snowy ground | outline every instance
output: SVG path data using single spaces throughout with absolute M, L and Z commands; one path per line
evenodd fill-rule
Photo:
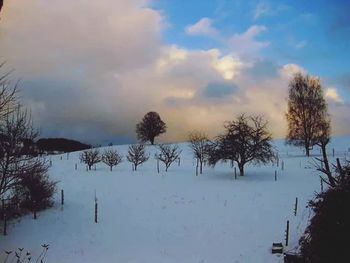
M 33 220 L 31 214 L 9 224 L 8 237 L 0 236 L 0 251 L 23 247 L 39 255 L 43 243 L 51 244 L 45 262 L 138 262 L 200 263 L 209 262 L 231 263 L 236 262 L 282 262 L 282 258 L 271 254 L 271 242 L 283 242 L 286 221 L 290 219 L 290 244 L 287 249 L 294 248 L 310 217 L 310 212 L 306 205 L 307 201 L 314 196 L 315 191 L 320 191 L 320 182 L 319 177 L 313 166 L 313 158 L 302 157 L 302 150 L 285 146 L 282 141 L 276 141 L 280 159 L 284 161 L 284 171 L 275 165 L 263 166 L 246 166 L 246 177 L 235 179 L 230 164 L 220 164 L 214 168 L 205 167 L 203 175 L 196 177 L 193 159 L 187 144 L 181 144 L 182 152 L 181 165 L 173 164 L 167 173 L 163 171 L 158 175 L 154 157 L 155 148 L 151 146 L 146 147 L 152 158 L 136 172 L 132 172 L 130 163 L 125 158 L 123 163 L 110 172 L 108 167 L 101 163 L 97 165 L 97 170 L 87 172 L 84 165 L 79 162 L 77 153 L 70 153 L 68 161 L 65 155 L 52 156 L 51 178 L 59 181 L 54 208 L 38 213 L 38 220 Z M 350 137 L 334 138 L 334 143 L 329 146 L 330 158 L 332 162 L 332 147 L 336 149 L 336 156 L 343 159 L 350 146 Z M 94 200 L 95 190 L 97 195 L 99 207 L 99 222 L 94 224 Z M 60 206 L 60 189 L 64 189 L 65 197 L 65 207 Z M 294 217 L 293 210 L 296 196 L 299 200 L 298 213 Z M 124 156 L 128 146 L 115 146 Z M 278 180 L 274 180 L 275 169 L 278 174 Z M 319 150 L 315 149 L 312 154 L 318 154 Z M 3 252 L 0 256 L 0 263 L 4 257 Z M 77 162 L 79 170 L 74 170 Z

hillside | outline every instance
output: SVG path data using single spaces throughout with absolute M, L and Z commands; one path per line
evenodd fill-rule
M 247 167 L 245 177 L 238 177 L 236 181 L 230 164 L 220 164 L 214 168 L 205 167 L 203 175 L 195 176 L 195 165 L 188 144 L 179 144 L 183 150 L 180 165 L 174 163 L 166 174 L 162 166 L 158 175 L 154 155 L 156 148 L 148 145 L 147 150 L 150 154 L 150 159 L 135 172 L 131 172 L 131 164 L 125 160 L 111 172 L 107 166 L 101 163 L 96 166 L 96 170 L 87 172 L 85 166 L 78 160 L 79 152 L 48 157 L 53 161 L 49 172 L 52 178 L 59 181 L 54 208 L 39 213 L 37 220 L 33 220 L 31 214 L 10 223 L 8 237 L 0 236 L 0 250 L 24 247 L 37 255 L 41 252 L 41 244 L 48 243 L 50 247 L 45 262 L 170 262 L 200 263 L 209 262 L 282 262 L 282 258 L 271 254 L 271 242 L 284 242 L 284 233 L 287 219 L 290 221 L 290 243 L 287 249 L 294 249 L 312 213 L 306 207 L 307 201 L 313 197 L 315 191 L 320 191 L 320 179 L 314 168 L 314 158 L 304 158 L 300 149 L 288 147 L 279 141 L 275 144 L 279 152 L 280 159 L 284 164 L 283 172 L 281 165 L 255 166 L 251 165 Z M 331 150 L 334 146 L 336 157 L 344 159 L 350 146 L 350 137 L 337 138 L 329 147 L 330 160 L 334 161 Z M 98 223 L 94 223 L 94 205 L 95 191 L 99 204 Z M 125 156 L 128 145 L 113 146 Z M 60 204 L 60 189 L 64 189 L 65 203 L 62 208 Z M 297 216 L 293 215 L 294 203 L 297 196 L 299 200 Z M 318 149 L 313 149 L 314 156 L 319 153 Z M 277 181 L 273 178 L 276 169 Z M 0 260 L 5 258 L 2 252 Z

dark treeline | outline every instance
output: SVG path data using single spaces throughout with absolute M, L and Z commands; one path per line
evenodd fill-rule
M 85 144 L 78 141 L 64 138 L 40 138 L 36 143 L 37 148 L 39 152 L 39 153 L 48 152 L 68 152 L 79 151 L 91 148 L 91 145 Z

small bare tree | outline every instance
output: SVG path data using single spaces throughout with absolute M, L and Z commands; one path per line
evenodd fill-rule
M 133 164 L 135 172 L 137 170 L 137 166 L 145 162 L 149 159 L 149 155 L 147 155 L 145 149 L 145 145 L 141 144 L 135 144 L 137 145 L 133 145 L 129 146 L 127 160 Z
M 208 155 L 209 145 L 210 141 L 209 140 L 205 134 L 198 131 L 194 131 L 189 134 L 189 145 L 192 150 L 194 156 L 199 164 L 200 168 L 200 174 L 202 174 L 202 172 L 203 162 L 207 159 Z
M 83 163 L 87 164 L 89 170 L 91 170 L 92 166 L 95 164 L 100 162 L 101 160 L 101 158 L 100 153 L 98 149 L 90 149 L 92 150 L 87 150 L 82 152 L 80 155 L 80 159 Z
M 160 153 L 155 155 L 155 158 L 164 163 L 166 167 L 166 173 L 168 169 L 173 162 L 178 159 L 182 151 L 180 150 L 179 149 L 177 145 L 170 145 L 160 144 L 158 147 Z
M 102 155 L 102 162 L 103 162 L 110 167 L 110 171 L 112 171 L 113 166 L 117 166 L 118 164 L 122 162 L 122 156 L 116 151 L 118 150 L 105 150 L 103 154 Z

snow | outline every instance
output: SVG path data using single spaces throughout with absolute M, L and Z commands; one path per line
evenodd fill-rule
M 96 170 L 88 171 L 78 158 L 79 153 L 70 153 L 67 161 L 67 154 L 51 156 L 52 166 L 49 171 L 51 177 L 59 182 L 54 207 L 38 213 L 38 220 L 33 220 L 32 215 L 27 215 L 16 221 L 10 222 L 7 236 L 0 236 L 0 251 L 24 247 L 35 255 L 40 254 L 42 243 L 51 244 L 45 262 L 170 262 L 198 263 L 213 262 L 283 262 L 282 257 L 271 253 L 272 242 L 284 242 L 286 222 L 290 220 L 290 237 L 288 249 L 294 249 L 312 214 L 306 204 L 320 188 L 319 174 L 315 170 L 314 165 L 315 159 L 304 157 L 301 149 L 287 146 L 281 141 L 275 141 L 276 146 L 279 151 L 280 160 L 284 162 L 284 170 L 275 165 L 259 166 L 250 165 L 246 167 L 246 176 L 235 179 L 229 163 L 218 164 L 215 168 L 205 167 L 202 175 L 195 176 L 195 167 L 191 152 L 186 142 L 179 145 L 182 150 L 180 167 L 177 163 L 173 163 L 166 174 L 162 165 L 160 174 L 157 174 L 154 146 L 146 146 L 151 157 L 149 161 L 140 166 L 136 172 L 131 171 L 131 164 L 125 160 L 110 172 L 107 166 L 101 163 L 96 166 Z M 335 160 L 332 156 L 332 148 L 335 148 L 336 156 L 344 159 L 350 145 L 350 137 L 334 138 L 329 148 L 330 162 Z M 95 191 L 98 201 L 98 224 L 94 223 L 94 209 Z M 60 204 L 60 189 L 64 189 L 65 203 L 63 208 Z M 128 145 L 114 147 L 125 156 Z M 298 215 L 294 217 L 294 204 L 298 196 Z M 312 152 L 315 155 L 319 154 L 319 149 L 315 148 Z M 274 178 L 275 169 L 278 175 L 276 182 Z M 0 260 L 5 258 L 2 252 Z M 77 162 L 78 169 L 74 170 Z

